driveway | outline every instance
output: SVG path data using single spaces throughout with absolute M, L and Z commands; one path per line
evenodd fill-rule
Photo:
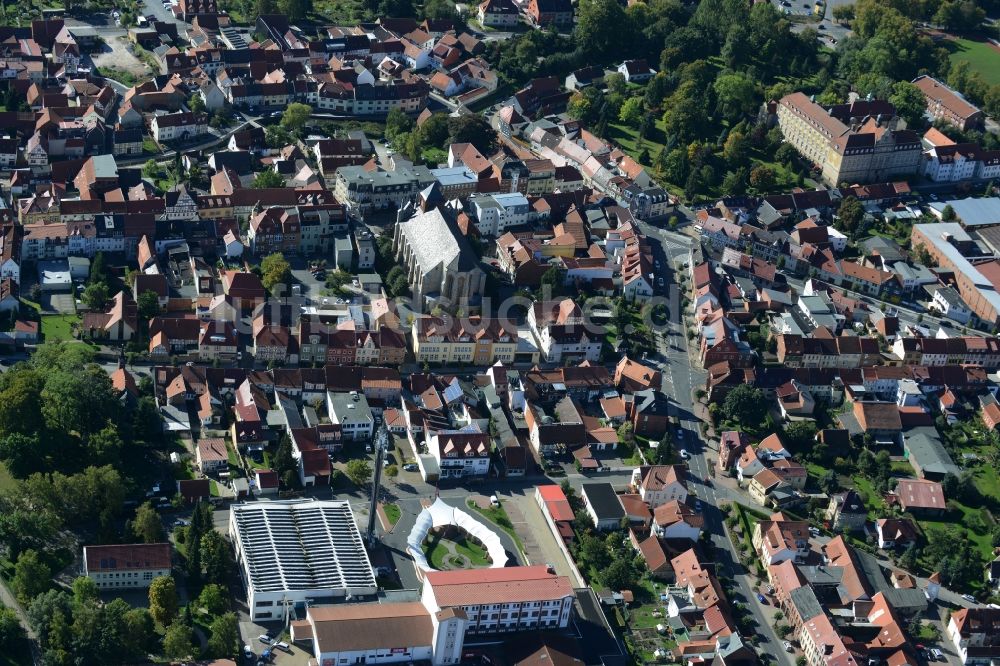
M 527 490 L 498 495 L 524 547 L 526 564 L 552 564 L 557 574 L 566 576 L 574 582 L 574 586 L 583 586 L 585 582 L 578 580 L 550 528 L 545 520 L 541 510 L 532 493 Z

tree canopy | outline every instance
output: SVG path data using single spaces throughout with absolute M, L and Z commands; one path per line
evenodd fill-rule
M 289 263 L 281 253 L 273 253 L 264 257 L 261 263 L 261 279 L 263 286 L 275 296 L 275 290 L 281 287 L 287 287 L 291 281 L 291 267 Z

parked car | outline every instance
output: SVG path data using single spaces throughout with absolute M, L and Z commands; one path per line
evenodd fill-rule
M 977 602 L 976 598 L 969 594 L 963 594 L 962 597 L 965 600 L 971 603 L 977 603 Z
M 280 649 L 286 652 L 291 653 L 291 649 L 289 644 L 283 641 L 275 642 L 273 647 Z
M 932 648 L 930 651 L 934 659 L 940 661 L 944 660 L 943 654 L 941 650 L 937 648 Z
M 246 659 L 254 659 L 256 655 L 255 654 L 252 649 L 249 645 L 244 645 L 243 650 L 243 654 Z
M 270 645 L 273 641 L 272 637 L 268 634 L 263 634 L 258 636 L 258 640 L 263 643 Z
M 690 454 L 684 449 L 679 449 L 679 454 L 682 459 L 686 460 L 690 458 Z
M 409 472 L 415 472 L 419 469 L 417 465 L 413 463 L 410 463 L 403 466 L 403 470 Z
M 785 640 L 782 644 L 786 652 L 793 652 L 794 649 L 791 643 Z
M 767 603 L 766 599 L 763 594 L 757 592 L 756 596 L 757 600 L 762 604 L 766 604 Z

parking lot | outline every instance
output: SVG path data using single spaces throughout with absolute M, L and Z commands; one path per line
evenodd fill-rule
M 773 0 L 774 4 L 781 13 L 792 16 L 809 17 L 815 16 L 814 8 L 815 6 L 813 2 L 807 2 L 804 0 Z
M 258 637 L 264 634 L 274 635 L 284 627 L 277 623 L 271 623 L 267 626 L 248 621 L 241 621 L 240 628 L 245 644 L 243 650 L 249 647 L 253 656 L 249 657 L 244 651 L 242 664 L 254 664 L 268 647 Z M 278 649 L 272 649 L 273 659 L 268 663 L 280 666 L 304 666 L 311 657 L 310 653 L 303 650 L 298 646 L 291 644 L 287 634 L 281 640 L 289 643 L 289 652 Z

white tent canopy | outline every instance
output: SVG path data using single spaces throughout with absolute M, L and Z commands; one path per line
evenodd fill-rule
M 508 557 L 498 535 L 466 512 L 448 504 L 438 497 L 433 504 L 425 509 L 417 516 L 414 526 L 407 539 L 408 550 L 416 566 L 422 571 L 429 571 L 433 570 L 427 560 L 422 548 L 422 543 L 431 529 L 449 525 L 457 526 L 479 542 L 486 548 L 492 563 L 490 568 L 501 568 L 506 566 Z

